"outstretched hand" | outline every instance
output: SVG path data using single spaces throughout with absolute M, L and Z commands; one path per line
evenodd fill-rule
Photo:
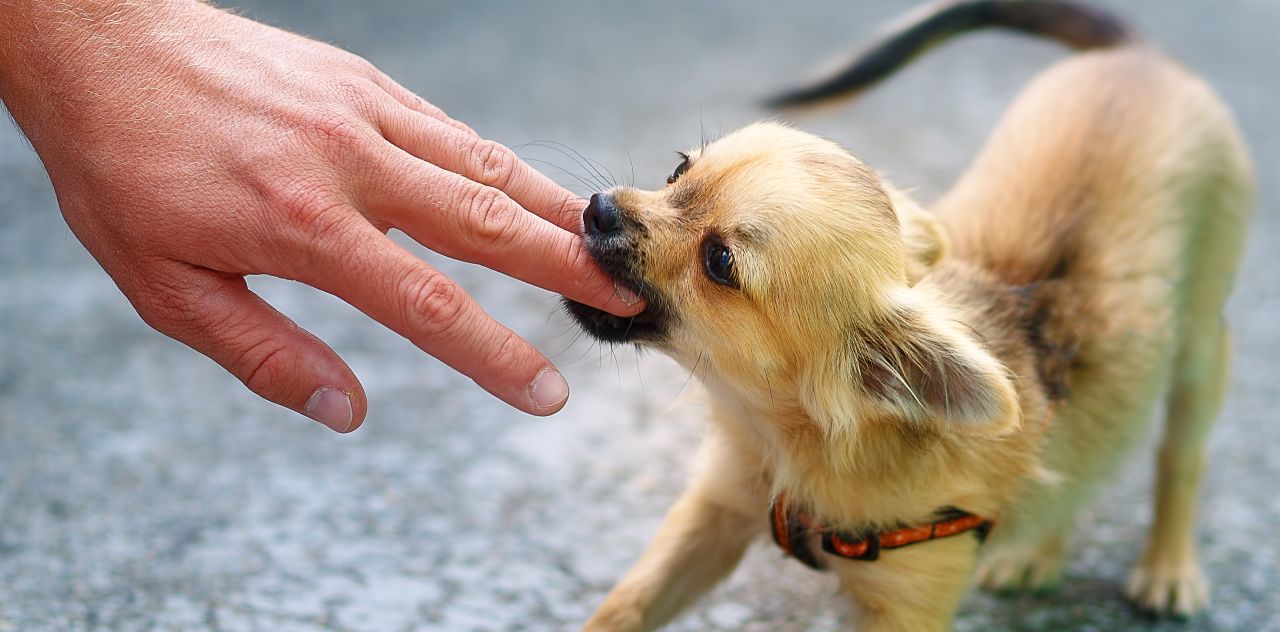
M 246 287 L 245 274 L 264 274 L 295 280 L 338 296 L 520 410 L 540 416 L 558 411 L 569 395 L 564 378 L 537 349 L 489 316 L 449 278 L 394 243 L 385 233 L 394 227 L 445 256 L 480 264 L 621 316 L 642 310 L 639 297 L 615 285 L 589 258 L 579 237 L 582 201 L 520 161 L 508 148 L 483 138 L 402 87 L 356 55 L 194 2 L 145 3 L 70 1 L 0 4 L 7 42 L 0 44 L 0 95 L 46 165 L 65 219 L 148 324 L 218 362 L 259 395 L 345 432 L 358 427 L 366 414 L 366 396 L 352 371 L 327 345 L 269 306 Z

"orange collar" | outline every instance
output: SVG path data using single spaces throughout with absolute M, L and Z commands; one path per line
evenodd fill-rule
M 947 537 L 974 530 L 980 542 L 984 540 L 995 522 L 952 507 L 940 509 L 937 513 L 939 520 L 922 526 L 901 528 L 882 532 L 860 532 L 856 535 L 824 528 L 804 514 L 788 510 L 785 495 L 780 493 L 770 509 L 770 521 L 775 542 L 788 555 L 814 569 L 822 569 L 823 565 L 808 545 L 808 537 L 816 533 L 821 535 L 823 551 L 841 558 L 868 561 L 876 560 L 882 550 L 898 548 L 921 542 Z

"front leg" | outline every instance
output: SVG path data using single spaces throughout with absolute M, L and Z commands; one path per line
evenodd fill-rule
M 735 568 L 750 542 L 763 531 L 767 521 L 767 486 L 761 477 L 757 450 L 725 429 L 717 429 L 709 434 L 703 445 L 697 468 L 688 488 L 669 511 L 656 536 L 636 564 L 612 590 L 604 602 L 584 626 L 587 631 L 629 631 L 652 630 L 664 624 L 708 590 Z

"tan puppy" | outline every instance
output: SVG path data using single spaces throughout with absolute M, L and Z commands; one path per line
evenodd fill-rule
M 1228 360 L 1228 335 L 1220 312 L 1231 286 L 1252 201 L 1250 164 L 1231 117 L 1206 86 L 1103 14 L 1067 3 L 992 2 L 952 3 L 915 16 L 829 83 L 784 98 L 789 104 L 834 96 L 874 82 L 946 34 L 994 24 L 1055 37 L 1079 48 L 1103 47 L 1060 63 L 1035 80 L 1012 107 L 971 169 L 928 214 L 837 145 L 776 123 L 757 124 L 690 152 L 661 191 L 621 188 L 594 196 L 584 216 L 590 251 L 605 268 L 646 296 L 649 311 L 630 321 L 570 303 L 583 328 L 603 340 L 633 342 L 665 351 L 704 381 L 717 411 L 689 488 L 671 510 L 652 544 L 586 625 L 594 631 L 658 628 L 732 570 L 751 541 L 770 532 L 796 557 L 834 571 L 868 630 L 945 630 L 974 573 L 988 587 L 1041 588 L 1059 581 L 1071 518 L 1143 433 L 1158 397 L 1168 393 L 1152 534 L 1128 590 L 1137 603 L 1154 611 L 1189 614 L 1206 606 L 1207 586 L 1196 561 L 1193 527 L 1204 440 L 1220 403 Z M 980 526 L 995 521 L 984 545 Z

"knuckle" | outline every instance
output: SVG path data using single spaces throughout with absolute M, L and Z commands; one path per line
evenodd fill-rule
M 494 141 L 482 139 L 477 139 L 473 144 L 470 154 L 476 176 L 475 180 L 485 185 L 504 190 L 511 182 L 517 167 L 518 159 L 510 149 Z
M 443 109 L 431 103 L 417 94 L 410 92 L 415 108 L 426 115 L 440 120 L 449 121 L 451 120 Z
M 362 56 L 348 51 L 343 51 L 342 58 L 350 69 L 361 75 L 368 77 L 374 77 L 379 76 L 380 72 L 373 63 Z
M 341 196 L 334 193 L 319 183 L 297 182 L 285 186 L 277 192 L 275 203 L 290 232 L 301 232 L 304 238 L 312 243 L 328 241 L 346 225 L 347 205 Z
M 364 135 L 354 117 L 339 111 L 328 111 L 322 109 L 304 114 L 298 126 L 299 132 L 304 140 L 330 158 L 346 159 L 363 145 Z
M 466 234 L 474 255 L 486 249 L 501 245 L 512 238 L 514 226 L 518 218 L 517 211 L 502 192 L 490 187 L 480 186 L 468 188 L 463 205 L 466 210 Z
M 185 288 L 174 282 L 162 279 L 154 279 L 137 287 L 135 291 L 137 295 L 131 298 L 139 315 L 146 324 L 160 332 L 172 336 L 182 335 L 184 329 L 189 329 L 193 310 L 191 298 Z
M 370 116 L 377 106 L 373 90 L 378 90 L 377 86 L 370 81 L 345 79 L 335 83 L 333 89 L 340 101 L 350 106 L 357 112 L 366 116 Z
M 240 366 L 241 370 L 237 371 L 239 379 L 252 391 L 268 398 L 279 387 L 290 382 L 294 366 L 288 345 L 271 337 L 267 337 L 248 346 L 241 356 Z
M 458 288 L 450 279 L 437 272 L 418 272 L 409 276 L 404 283 L 403 294 L 408 313 L 405 321 L 417 324 L 417 328 L 434 337 L 445 335 L 457 326 L 462 317 L 464 304 Z
M 583 230 L 582 220 L 583 214 L 588 202 L 576 196 L 572 196 L 567 198 L 561 203 L 559 208 L 555 212 L 555 217 L 566 218 L 556 223 L 566 223 L 572 225 L 574 232 L 581 234 Z
M 236 339 L 248 338 L 255 335 L 250 323 L 241 311 L 209 309 L 210 300 L 216 300 L 217 289 L 201 281 L 167 276 L 152 278 L 134 288 L 130 296 L 144 322 L 166 335 L 189 342 L 188 338 L 218 332 L 223 336 Z
M 464 123 L 453 119 L 447 118 L 447 116 L 441 109 L 440 114 L 441 118 L 445 118 L 447 123 L 456 129 L 473 137 L 478 136 L 478 133 L 472 128 Z
M 506 331 L 501 342 L 489 355 L 487 359 L 487 366 L 494 367 L 508 367 L 517 366 L 523 354 L 524 342 L 519 336 L 512 332 Z

